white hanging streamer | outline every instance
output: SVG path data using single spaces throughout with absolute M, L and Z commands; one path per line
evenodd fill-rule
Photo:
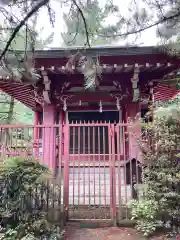
M 64 104 L 63 109 L 65 112 L 67 109 L 67 103 L 66 99 L 64 99 L 63 104 Z
M 99 111 L 101 114 L 103 110 L 102 107 L 102 101 L 100 101 L 99 106 Z
M 120 100 L 118 96 L 116 99 L 116 105 L 118 110 L 120 110 Z
M 110 96 L 116 99 L 116 104 L 117 110 L 120 110 L 121 108 L 120 104 L 120 100 L 122 100 L 125 95 L 117 94 L 115 95 L 111 94 Z

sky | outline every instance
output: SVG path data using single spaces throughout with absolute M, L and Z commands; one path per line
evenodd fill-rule
M 52 44 L 47 47 L 56 48 L 58 48 L 62 46 L 62 42 L 61 33 L 65 31 L 66 27 L 63 20 L 63 14 L 64 12 L 68 12 L 69 8 L 61 5 L 59 2 L 63 0 L 51 0 L 51 6 L 52 8 L 55 12 L 55 19 L 54 28 L 50 23 L 50 21 L 47 9 L 47 7 L 42 7 L 39 12 L 38 22 L 37 29 L 39 33 L 40 31 L 40 38 L 42 39 L 46 39 L 53 31 L 54 33 L 54 38 Z M 132 44 L 136 45 L 140 45 L 149 46 L 157 45 L 158 41 L 157 37 L 156 36 L 156 29 L 154 28 L 150 28 L 149 30 L 143 31 L 141 36 L 137 41 Z M 133 0 L 111 0 L 114 4 L 118 5 L 121 12 L 121 14 L 125 15 L 127 17 L 128 13 L 128 9 L 129 5 L 132 1 Z M 22 18 L 19 9 L 14 9 L 13 7 L 12 11 L 12 14 L 17 16 L 18 18 Z M 111 16 L 107 21 L 110 24 L 115 22 L 116 20 L 115 16 Z M 127 44 L 127 40 L 120 40 L 115 44 L 118 45 L 122 45 L 120 46 Z M 107 0 L 98 0 L 101 7 L 102 6 L 103 7 L 106 3 Z M 130 43 L 133 37 L 129 37 L 128 39 Z M 141 2 L 141 0 L 138 0 L 141 5 L 141 7 L 143 6 Z M 0 20 L 4 18 L 0 15 Z
M 63 22 L 63 12 L 67 11 L 67 8 L 61 6 L 58 0 L 51 0 L 52 8 L 56 10 L 55 13 L 55 20 L 54 29 L 50 24 L 49 19 L 47 13 L 47 9 L 45 8 L 41 9 L 41 13 L 40 16 L 41 16 L 38 21 L 38 28 L 45 27 L 42 33 L 41 37 L 43 38 L 48 36 L 50 32 L 54 31 L 54 40 L 52 44 L 51 43 L 51 47 L 55 48 L 60 47 L 61 43 L 61 32 L 63 32 L 66 28 L 66 27 Z M 142 45 L 149 46 L 156 45 L 158 41 L 157 37 L 156 36 L 156 30 L 154 27 L 143 32 L 141 38 L 137 40 L 137 45 Z M 114 0 L 113 3 L 118 5 L 120 9 L 123 14 L 126 14 L 130 0 Z M 108 20 L 109 24 L 115 20 L 114 17 L 110 17 Z M 116 44 L 119 45 L 123 45 L 126 43 L 125 42 L 121 40 Z M 99 0 L 100 4 L 102 4 L 102 7 L 105 2 L 105 0 Z

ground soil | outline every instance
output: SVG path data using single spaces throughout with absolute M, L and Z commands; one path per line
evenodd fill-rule
M 85 228 L 81 228 L 77 226 L 67 226 L 65 232 L 65 240 L 146 240 L 148 239 L 144 237 L 138 233 L 137 232 L 135 229 L 127 228 L 119 228 L 115 227 L 101 228 L 91 229 Z M 154 240 L 166 240 L 167 238 L 161 235 L 157 236 L 155 236 L 149 239 Z

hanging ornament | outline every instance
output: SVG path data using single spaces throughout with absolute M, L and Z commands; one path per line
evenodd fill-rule
M 117 97 L 116 102 L 117 110 L 120 110 L 120 101 L 119 97 Z
M 67 103 L 65 98 L 63 103 L 64 105 L 63 106 L 63 110 L 66 111 L 67 109 Z
M 117 110 L 120 110 L 121 109 L 120 102 L 123 98 L 123 97 L 127 97 L 128 96 L 128 92 L 125 92 L 127 93 L 123 95 L 121 94 L 117 94 L 113 95 L 115 94 L 110 94 L 110 96 L 116 99 L 116 104 Z
M 103 110 L 102 107 L 102 101 L 100 101 L 99 106 L 99 111 L 101 114 Z
M 83 105 L 82 104 L 81 100 L 79 100 L 79 106 Z
M 60 97 L 61 102 L 62 100 L 63 106 L 63 110 L 66 111 L 67 111 L 67 100 L 73 97 L 75 95 L 64 95 Z

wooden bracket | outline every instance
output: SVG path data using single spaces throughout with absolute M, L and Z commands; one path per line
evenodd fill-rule
M 51 80 L 49 79 L 46 71 L 42 71 L 43 80 L 44 86 L 45 84 L 45 89 L 43 90 L 43 94 L 44 100 L 47 104 L 51 104 L 50 95 L 50 90 Z
M 133 91 L 133 100 L 131 101 L 136 102 L 137 102 L 139 98 L 140 92 L 138 87 L 137 84 L 139 80 L 139 68 L 135 68 L 134 71 L 133 79 L 132 77 L 131 79 Z
M 39 95 L 35 89 L 34 91 L 35 101 L 41 106 L 45 105 L 44 104 L 44 100 L 42 96 L 39 96 Z

